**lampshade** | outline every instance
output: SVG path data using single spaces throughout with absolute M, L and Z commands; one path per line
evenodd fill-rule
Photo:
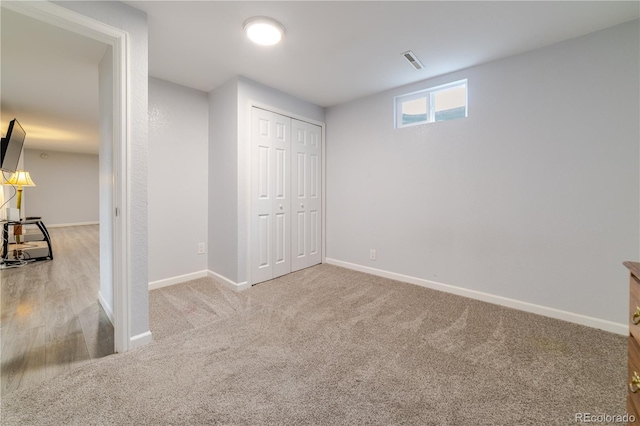
M 17 170 L 19 171 L 14 172 L 7 181 L 7 184 L 23 187 L 27 186 L 32 187 L 36 186 L 36 185 L 31 178 L 28 172 L 21 170 Z

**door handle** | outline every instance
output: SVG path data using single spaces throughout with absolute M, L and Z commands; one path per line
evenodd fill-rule
M 636 371 L 635 370 L 631 380 L 631 383 L 629 383 L 629 390 L 633 393 L 637 393 L 639 389 L 638 386 L 640 383 L 640 377 Z
M 283 210 L 283 205 L 281 204 L 279 204 L 279 209 L 282 210 Z
M 301 204 L 300 207 L 303 208 L 304 208 L 304 204 Z

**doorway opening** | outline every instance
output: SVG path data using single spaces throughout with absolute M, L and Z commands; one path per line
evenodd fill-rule
M 6 334 L 11 330 L 2 325 L 2 341 L 3 377 L 7 369 L 30 368 L 33 374 L 21 374 L 25 385 L 43 376 L 50 377 L 58 371 L 87 361 L 83 354 L 89 357 L 128 350 L 130 338 L 129 323 L 129 296 L 127 238 L 127 223 L 123 219 L 127 212 L 127 178 L 125 165 L 128 151 L 127 85 L 128 77 L 126 64 L 128 44 L 126 33 L 48 2 L 2 3 L 2 14 L 10 14 L 55 27 L 60 31 L 73 33 L 74 37 L 83 37 L 91 43 L 104 45 L 102 64 L 107 71 L 108 78 L 100 79 L 103 87 L 96 81 L 95 92 L 111 95 L 104 98 L 99 120 L 101 137 L 99 152 L 100 168 L 99 188 L 100 198 L 99 226 L 85 223 L 80 226 L 51 229 L 55 260 L 33 264 L 13 276 L 2 271 L 3 290 L 7 281 L 9 290 L 3 292 L 3 322 L 8 296 L 16 296 L 12 316 L 20 327 L 30 328 L 19 335 L 33 338 L 22 343 Z M 62 287 L 59 294 L 51 294 L 46 313 L 33 309 L 35 305 L 21 302 L 41 302 L 48 292 L 56 293 L 54 284 L 46 283 L 42 296 L 34 295 L 29 282 L 37 277 L 61 282 Z M 97 275 L 100 289 L 86 292 L 83 286 Z M 5 360 L 5 354 L 12 355 L 8 349 L 19 351 L 19 345 L 29 347 L 24 356 L 17 354 Z M 51 159 L 51 153 L 36 148 L 36 153 L 41 160 Z M 41 126 L 43 131 L 51 138 L 55 135 L 50 126 Z M 23 168 L 36 164 L 23 155 Z M 71 271 L 77 264 L 82 266 L 77 277 Z M 47 355 L 43 358 L 39 342 L 43 343 Z M 58 249 L 69 254 L 56 253 L 55 242 L 60 243 Z M 56 271 L 56 268 L 72 273 L 66 276 Z M 112 322 L 111 330 L 101 326 Z M 77 299 L 66 297 L 71 294 L 80 295 Z M 49 327 L 36 325 L 45 321 Z M 53 361 L 48 371 L 47 359 Z M 15 111 L 22 113 L 19 104 Z M 3 384 L 3 390 L 12 388 Z M 97 273 L 100 268 L 106 273 Z

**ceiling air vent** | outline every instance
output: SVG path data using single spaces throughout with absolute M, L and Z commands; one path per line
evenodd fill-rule
M 424 66 L 412 51 L 407 51 L 402 54 L 409 63 L 417 70 L 424 68 Z

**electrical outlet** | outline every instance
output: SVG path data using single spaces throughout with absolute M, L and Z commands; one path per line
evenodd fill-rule
M 370 249 L 370 260 L 376 260 L 376 250 L 374 249 Z
M 204 254 L 205 252 L 205 243 L 199 243 L 198 246 L 198 254 Z

